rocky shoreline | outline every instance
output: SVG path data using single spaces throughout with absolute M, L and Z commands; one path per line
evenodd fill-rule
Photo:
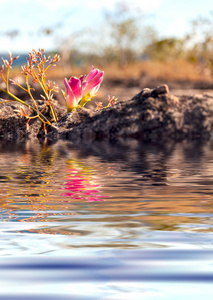
M 66 114 L 66 108 L 56 103 L 54 107 L 60 119 L 54 123 L 54 127 L 48 125 L 46 135 L 44 132 L 42 123 L 37 118 L 30 120 L 28 128 L 26 125 L 26 118 L 18 115 L 16 111 L 20 108 L 20 104 L 15 102 L 4 104 L 0 104 L 0 139 L 7 140 L 21 140 L 38 137 L 48 139 L 54 141 L 61 139 L 69 140 L 74 142 L 82 140 L 87 141 L 95 141 L 99 140 L 110 141 L 115 141 L 121 139 L 136 139 L 142 141 L 152 141 L 156 142 L 160 141 L 173 140 L 177 141 L 181 140 L 210 139 L 213 131 L 213 96 L 206 94 L 202 95 L 182 96 L 178 97 L 170 94 L 169 89 L 167 85 L 163 85 L 153 89 L 145 88 L 131 99 L 126 101 L 122 101 L 111 107 L 99 111 L 83 108 L 76 110 L 72 113 Z M 43 113 L 47 116 L 50 114 L 47 108 Z M 39 100 L 40 108 L 44 104 Z

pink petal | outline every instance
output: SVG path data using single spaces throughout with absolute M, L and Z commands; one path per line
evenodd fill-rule
M 92 88 L 98 85 L 100 85 L 101 81 L 102 83 L 103 77 L 104 72 L 99 72 L 95 77 L 88 82 L 88 85 Z
M 84 90 L 88 84 L 89 83 L 85 81 L 83 82 L 82 83 L 82 90 Z
M 68 107 L 72 107 L 75 106 L 75 97 L 69 84 L 67 79 L 65 78 L 64 82 L 66 90 L 66 99 L 67 105 Z
M 92 96 L 96 94 L 100 86 L 100 84 L 98 85 L 93 89 L 90 91 L 92 92 L 90 92 Z
M 79 78 L 75 77 L 71 77 L 68 83 L 69 83 L 69 84 L 76 99 L 78 102 L 82 97 L 81 81 Z
M 94 67 L 91 72 L 90 70 L 90 72 L 86 77 L 86 81 L 89 81 L 93 79 L 100 71 L 98 69 L 94 69 Z
M 86 84 L 84 88 L 83 86 L 83 95 L 85 95 L 89 93 L 91 93 L 92 96 L 97 92 L 103 79 L 103 76 L 104 72 L 99 72 L 94 78 L 87 82 L 87 86 Z

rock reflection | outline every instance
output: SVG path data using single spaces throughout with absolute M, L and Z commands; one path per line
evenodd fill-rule
M 79 214 L 79 202 L 91 202 L 102 201 L 108 196 L 103 196 L 100 191 L 101 186 L 98 182 L 98 178 L 97 173 L 92 166 L 87 166 L 77 159 L 70 159 L 70 156 L 75 156 L 75 151 L 68 154 L 60 143 L 58 145 L 36 144 L 30 144 L 29 142 L 23 147 L 15 146 L 7 152 L 5 147 L 1 147 L 0 158 L 3 168 L 0 169 L 0 194 L 1 208 L 3 213 L 1 219 L 5 221 L 40 222 L 44 222 L 49 221 L 49 218 Z
M 125 246 L 137 248 L 147 231 L 212 232 L 213 224 L 213 203 L 212 199 L 213 189 L 213 170 L 212 166 L 213 158 L 211 142 L 189 142 L 160 144 L 156 145 L 144 144 L 134 141 L 123 141 L 113 144 L 98 142 L 91 144 L 87 142 L 75 145 L 67 141 L 60 141 L 55 144 L 41 144 L 37 142 L 10 147 L 7 153 L 6 147 L 0 146 L 0 197 L 1 221 L 18 222 L 44 222 L 43 227 L 29 229 L 28 232 L 41 233 L 96 237 L 100 238 L 99 245 L 103 245 L 102 237 L 117 241 L 117 243 L 105 241 L 113 247 Z

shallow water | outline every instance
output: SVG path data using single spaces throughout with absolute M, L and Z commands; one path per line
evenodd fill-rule
M 209 142 L 189 142 L 152 145 L 138 143 L 134 141 L 127 141 L 114 145 L 99 143 L 74 145 L 69 142 L 61 142 L 51 145 L 46 142 L 40 143 L 36 140 L 23 144 L 0 144 L 0 274 L 0 291 L 1 299 L 156 299 L 213 299 L 213 167 L 213 144 Z

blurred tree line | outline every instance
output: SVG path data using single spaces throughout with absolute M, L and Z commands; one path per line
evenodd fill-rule
M 100 38 L 97 38 L 99 33 L 89 31 L 85 32 L 85 39 L 82 43 L 89 46 L 83 52 L 77 43 L 75 46 L 69 48 L 66 56 L 70 63 L 95 63 L 102 66 L 114 63 L 121 67 L 142 60 L 155 60 L 165 62 L 172 60 L 182 59 L 198 66 L 201 72 L 208 72 L 213 75 L 213 14 L 211 11 L 208 16 L 202 17 L 198 16 L 193 20 L 191 20 L 191 26 L 189 32 L 181 38 L 171 37 L 161 38 L 159 32 L 150 26 L 146 26 L 144 21 L 146 17 L 143 12 L 136 8 L 122 2 L 118 2 L 112 11 L 108 11 L 104 12 L 105 18 L 104 26 L 100 29 Z M 97 37 L 91 46 L 91 34 Z
M 163 37 L 151 26 L 144 25 L 146 17 L 141 10 L 131 4 L 126 3 L 122 1 L 117 3 L 113 10 L 104 11 L 104 24 L 98 28 L 88 28 L 79 32 L 72 31 L 66 36 L 61 35 L 64 20 L 47 28 L 42 28 L 39 33 L 55 40 L 56 52 L 61 54 L 63 63 L 65 68 L 69 68 L 73 65 L 80 65 L 91 64 L 98 65 L 103 67 L 112 63 L 122 67 L 137 61 L 146 60 L 155 60 L 165 62 L 172 60 L 182 59 L 198 66 L 201 72 L 208 72 L 213 75 L 213 12 L 209 12 L 207 16 L 198 17 L 191 21 L 191 29 L 183 38 L 169 37 Z M 20 33 L 16 30 L 4 33 L 10 38 L 14 38 Z M 68 15 L 69 23 L 69 28 L 75 27 L 70 25 L 72 22 L 72 15 Z

